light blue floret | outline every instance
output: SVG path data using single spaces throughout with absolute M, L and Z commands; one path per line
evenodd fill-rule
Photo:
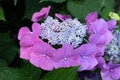
M 114 34 L 114 38 L 111 42 L 106 48 L 106 58 L 109 59 L 107 60 L 112 59 L 114 63 L 120 63 L 120 31 L 116 31 Z
M 81 24 L 76 18 L 74 19 L 68 19 L 64 20 L 66 21 L 60 22 L 56 19 L 51 18 L 53 17 L 48 16 L 46 20 L 45 19 L 44 23 L 41 24 L 42 27 L 42 31 L 40 37 L 41 35 L 42 39 L 47 39 L 50 44 L 53 45 L 59 44 L 63 44 L 67 43 L 73 45 L 74 47 L 78 47 L 80 43 L 81 44 L 83 42 L 83 38 L 86 36 L 86 32 L 87 28 L 86 25 Z

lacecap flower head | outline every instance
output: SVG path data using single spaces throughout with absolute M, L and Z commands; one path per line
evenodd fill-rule
M 115 20 L 108 22 L 107 22 L 103 19 L 98 19 L 97 16 L 97 12 L 93 12 L 91 13 L 86 16 L 86 23 L 81 23 L 77 18 L 71 19 L 73 18 L 69 15 L 64 15 L 57 13 L 55 15 L 56 18 L 49 16 L 48 15 L 51 7 L 50 6 L 42 8 L 40 11 L 34 13 L 32 17 L 33 24 L 32 27 L 32 32 L 26 27 L 22 27 L 19 32 L 18 37 L 18 38 L 20 41 L 20 57 L 24 59 L 29 60 L 32 64 L 45 70 L 51 70 L 59 68 L 66 68 L 80 65 L 79 71 L 88 70 L 92 70 L 94 69 L 101 64 L 104 64 L 104 60 L 103 57 L 105 48 L 106 44 L 107 46 L 113 38 L 112 32 L 116 25 Z M 38 22 L 42 19 L 44 19 L 44 22 L 40 23 Z M 88 37 L 88 41 L 86 38 L 84 37 Z M 101 61 L 102 58 L 102 63 Z

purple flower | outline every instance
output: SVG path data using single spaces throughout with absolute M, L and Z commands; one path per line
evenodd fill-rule
M 94 44 L 98 45 L 96 46 L 101 46 L 102 47 L 110 43 L 110 42 L 113 38 L 114 37 L 110 31 L 107 31 L 104 35 L 98 34 L 92 34 L 89 38 L 89 43 Z M 99 37 L 99 38 L 98 39 L 98 37 Z
M 94 33 L 103 34 L 108 30 L 108 26 L 107 22 L 103 19 L 99 19 L 97 20 L 90 24 L 92 25 L 90 26 L 92 29 L 93 34 Z
M 55 16 L 62 21 L 63 21 L 69 18 L 73 18 L 69 15 L 64 15 L 56 13 Z
M 93 22 L 98 19 L 98 15 L 96 11 L 89 13 L 86 17 L 85 19 L 87 23 L 88 24 L 89 24 Z
M 39 23 L 35 23 L 37 22 L 43 18 L 45 18 L 47 17 L 51 7 L 50 6 L 42 8 L 39 12 L 35 12 L 32 17 L 32 21 L 35 22 L 32 26 L 32 32 L 26 27 L 22 27 L 19 32 L 18 37 L 18 38 L 20 41 L 20 57 L 24 59 L 29 60 L 32 64 L 45 70 L 51 70 L 59 68 L 65 68 L 69 67 L 76 66 L 80 65 L 79 71 L 88 70 L 92 70 L 96 68 L 96 66 L 100 66 L 98 67 L 103 68 L 102 66 L 106 63 L 105 62 L 103 58 L 105 46 L 112 40 L 113 36 L 110 30 L 113 30 L 116 24 L 114 20 L 112 21 L 107 22 L 103 19 L 98 19 L 97 16 L 97 12 L 93 12 L 87 15 L 86 20 L 87 22 L 88 32 L 90 35 L 89 40 L 87 44 L 81 44 L 84 39 L 83 37 L 86 35 L 86 25 L 82 25 L 77 19 L 71 19 L 71 16 L 69 15 L 64 15 L 56 13 L 55 15 L 57 19 L 53 19 L 52 17 L 48 17 L 41 25 L 41 27 Z M 62 45 L 62 48 L 56 49 L 50 45 Z M 42 39 L 47 39 L 48 41 L 48 43 L 43 41 Z M 58 19 L 59 19 L 63 22 L 60 23 Z M 81 45 L 80 47 L 78 46 Z M 39 37 L 40 35 L 40 39 Z
M 117 21 L 113 19 L 114 20 L 110 20 L 106 23 L 108 23 L 108 28 L 112 33 L 114 30 L 114 28 L 116 28 Z
M 108 26 L 107 22 L 103 19 L 100 19 L 95 21 L 91 24 L 92 32 L 95 34 L 91 34 L 89 38 L 90 43 L 95 44 L 98 46 L 104 46 L 108 44 L 113 38 L 113 37 L 112 33 L 108 30 Z M 98 37 L 99 35 L 99 39 Z
M 97 19 L 98 21 L 98 16 L 97 18 L 98 15 L 96 11 L 89 13 L 86 17 L 85 19 L 87 24 L 88 30 L 87 32 L 90 34 L 93 34 L 92 28 L 93 29 L 91 26 L 92 22 L 96 21 Z
M 41 31 L 40 26 L 38 23 L 33 23 L 32 28 L 33 32 L 32 32 L 26 27 L 22 27 L 19 31 L 18 38 L 20 41 L 20 58 L 22 58 L 28 60 L 30 57 L 31 52 L 32 54 L 32 48 L 35 43 L 39 40 L 39 35 Z
M 63 68 L 67 67 L 76 66 L 80 65 L 80 59 L 78 55 L 76 54 L 74 49 L 72 48 L 74 47 L 68 44 L 65 44 L 61 47 L 63 48 L 58 49 L 57 51 L 53 53 L 53 57 L 52 57 L 55 62 L 54 63 L 54 67 L 56 68 L 60 68 L 65 67 Z
M 85 19 L 87 23 L 88 31 L 89 34 L 93 34 L 94 33 L 93 28 L 94 30 L 94 27 L 90 25 L 92 24 L 96 21 L 99 20 L 97 16 L 98 16 L 97 12 L 95 11 L 90 13 L 86 16 L 86 18 Z M 112 32 L 113 32 L 115 27 L 116 27 L 116 22 L 117 24 L 116 20 L 110 20 L 107 22 L 108 28 L 108 30 Z M 103 27 L 105 27 L 104 25 Z M 103 28 L 102 30 L 104 30 Z M 99 26 L 99 25 L 98 24 L 98 26 Z M 96 28 L 97 28 L 97 27 L 96 26 Z M 102 27 L 101 26 L 101 28 L 102 28 Z
M 50 6 L 42 8 L 39 12 L 35 12 L 33 15 L 31 20 L 34 22 L 37 22 L 43 18 L 46 18 L 47 17 L 51 7 Z
M 102 80 L 119 80 L 120 78 L 120 64 L 113 64 L 111 60 L 108 64 L 104 64 L 103 67 L 102 71 L 101 69 L 101 74 Z
M 80 65 L 81 63 L 79 70 L 79 71 L 86 70 L 92 70 L 98 63 L 96 57 L 95 57 L 97 50 L 96 46 L 92 44 L 85 44 L 81 45 L 78 49 L 77 47 L 76 52 L 79 56 L 80 58 Z
M 98 62 L 97 66 L 96 67 L 101 69 L 105 63 L 105 61 L 103 55 L 104 55 L 105 47 L 98 47 L 97 45 L 97 49 L 96 58 Z
M 35 44 L 34 43 L 33 50 L 33 51 L 30 56 L 30 62 L 37 67 L 39 67 L 45 70 L 53 70 L 54 65 L 53 64 L 54 61 L 52 59 L 52 53 L 55 52 L 55 49 L 51 47 L 48 43 L 46 43 L 41 40 L 42 41 L 40 41 Z

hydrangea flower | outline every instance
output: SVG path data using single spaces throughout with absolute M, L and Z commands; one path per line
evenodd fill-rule
M 81 64 L 80 62 L 80 58 L 79 58 L 78 54 L 76 54 L 74 49 L 73 46 L 72 46 L 68 44 L 65 44 L 61 47 L 63 48 L 58 49 L 57 51 L 53 53 L 53 57 L 52 55 L 54 62 L 55 60 L 54 65 L 54 67 L 57 68 L 61 68 L 64 67 L 62 68 L 73 66 L 77 66 Z
M 103 19 L 98 19 L 97 14 L 97 12 L 93 12 L 91 13 L 86 16 L 86 20 L 88 29 L 88 33 L 90 34 L 89 41 L 89 43 L 94 44 L 98 47 L 98 51 L 96 55 L 96 56 L 98 63 L 97 67 L 100 68 L 104 67 L 103 66 L 104 63 L 105 65 L 105 61 L 103 57 L 105 49 L 105 46 L 110 43 L 110 42 L 113 38 L 113 37 L 112 33 L 111 33 L 116 26 L 116 21 L 115 20 L 111 20 L 107 22 Z M 98 37 L 99 35 L 99 39 Z
M 73 18 L 69 15 L 64 15 L 56 13 L 55 16 L 62 21 L 63 21 L 70 18 L 70 19 Z
M 32 52 L 33 45 L 38 41 L 39 41 L 39 35 L 41 31 L 40 24 L 36 23 L 33 23 L 32 28 L 33 32 L 31 32 L 27 27 L 23 27 L 19 30 L 18 37 L 19 41 L 20 39 L 20 58 L 22 58 L 28 60 L 30 59 L 30 55 Z
M 98 20 L 99 20 L 98 17 L 98 15 L 96 11 L 94 12 L 92 12 L 87 15 L 85 19 L 88 27 L 88 32 L 89 34 L 93 34 L 94 33 L 94 29 L 95 27 L 91 26 L 92 24 L 93 23 Z M 116 24 L 117 24 L 116 20 L 112 19 L 113 20 L 109 20 L 107 23 L 109 32 L 110 31 L 113 32 L 114 30 L 115 27 L 116 29 Z M 104 26 L 103 25 L 103 27 L 104 27 Z M 98 27 L 96 27 L 96 28 L 97 28 Z
M 77 19 L 73 19 L 73 20 L 69 18 L 63 21 L 64 22 L 60 22 L 56 19 L 51 18 L 53 17 L 48 16 L 46 20 L 45 19 L 44 23 L 41 24 L 42 30 L 41 35 L 40 35 L 42 39 L 47 39 L 50 44 L 53 45 L 60 44 L 58 45 L 62 44 L 66 44 L 64 43 L 71 44 L 75 47 L 78 47 L 80 43 L 81 44 L 83 41 L 83 39 L 86 35 L 86 29 L 87 31 L 86 25 L 81 24 Z
M 112 33 L 108 30 L 108 26 L 106 22 L 102 19 L 100 19 L 98 20 L 93 23 L 92 23 L 91 27 L 95 28 L 93 30 L 94 34 L 91 34 L 89 38 L 89 40 L 90 42 L 99 46 L 104 46 L 108 44 L 113 38 L 113 37 Z M 99 38 L 96 37 L 99 36 Z M 97 27 L 96 28 L 96 26 L 97 26 Z
M 80 71 L 85 70 L 90 70 L 94 68 L 98 63 L 96 57 L 95 56 L 97 52 L 97 47 L 95 45 L 89 44 L 85 44 L 81 46 L 75 50 L 78 55 L 79 55 L 80 59 L 81 67 L 79 69 Z
M 26 27 L 22 27 L 19 32 L 18 37 L 18 38 L 20 41 L 20 46 L 21 48 L 20 53 L 20 57 L 24 59 L 29 60 L 32 64 L 45 70 L 54 70 L 52 69 L 71 67 L 80 65 L 79 71 L 88 70 L 92 70 L 98 66 L 102 64 L 101 68 L 105 63 L 103 58 L 105 47 L 112 39 L 113 38 L 112 31 L 114 28 L 116 24 L 114 20 L 107 22 L 103 19 L 98 19 L 97 14 L 97 12 L 93 12 L 87 15 L 86 20 L 86 24 L 82 24 L 77 18 L 71 19 L 73 18 L 69 15 L 64 15 L 56 13 L 55 16 L 56 18 L 49 16 L 48 15 L 49 12 L 51 7 L 50 6 L 42 8 L 39 12 L 35 12 L 32 17 L 33 24 L 32 27 L 33 32 L 32 32 Z M 57 49 L 53 47 L 57 45 L 62 45 L 62 47 Z M 43 18 L 46 19 L 41 23 L 37 23 Z M 88 37 L 88 41 L 86 40 L 86 36 Z M 87 35 L 88 32 L 91 35 Z M 59 21 L 60 19 L 61 21 L 61 22 Z
M 108 64 L 104 64 L 102 70 L 101 69 L 101 74 L 102 80 L 119 80 L 120 78 L 120 64 L 113 64 L 111 60 Z
M 51 6 L 46 7 L 42 8 L 39 12 L 35 12 L 33 15 L 31 20 L 34 22 L 38 22 L 39 21 L 43 18 L 46 18 L 48 15 L 49 11 L 51 8 Z
M 112 33 L 117 26 L 115 25 L 117 24 L 116 20 L 112 19 L 113 20 L 110 20 L 107 22 L 109 27 L 108 28 Z
M 48 44 L 40 40 L 40 41 L 37 42 L 33 47 L 33 51 L 30 56 L 31 58 L 30 57 L 30 62 L 36 66 L 41 68 L 45 70 L 53 70 L 53 65 L 54 61 L 52 59 L 52 55 L 54 51 L 55 53 L 55 49 L 53 48 Z
M 108 62 L 110 59 L 114 62 L 112 63 L 120 63 L 120 31 L 116 31 L 114 34 L 114 38 L 115 37 L 106 47 L 105 56 L 105 58 Z

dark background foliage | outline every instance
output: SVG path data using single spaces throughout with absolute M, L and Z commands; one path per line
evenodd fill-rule
M 85 21 L 85 16 L 89 13 L 93 11 L 97 11 L 99 15 L 99 17 L 103 17 L 105 20 L 109 20 L 110 19 L 109 14 L 110 12 L 114 12 L 118 13 L 119 16 L 120 14 L 120 0 L 0 0 L 0 80 L 80 80 L 78 79 L 85 80 L 94 80 L 93 78 L 93 76 L 97 75 L 97 76 L 95 80 L 100 80 L 99 72 L 98 74 L 91 72 L 80 72 L 78 77 L 78 73 L 77 71 L 78 67 L 76 67 L 65 69 L 61 69 L 55 70 L 48 72 L 35 67 L 27 61 L 23 60 L 19 58 L 19 42 L 17 38 L 18 33 L 19 29 L 23 26 L 29 26 L 27 27 L 31 28 L 32 21 L 31 23 L 31 17 L 34 12 L 38 11 L 43 7 L 50 5 L 52 7 L 49 15 L 53 16 L 54 18 L 54 13 L 70 14 L 71 15 L 74 17 L 78 18 L 80 21 L 84 23 Z M 94 74 L 94 75 L 87 76 L 90 74 L 92 74 L 90 73 Z M 80 76 L 82 75 L 80 74 L 86 74 L 84 75 Z M 119 22 L 118 20 L 118 24 L 119 26 Z M 95 71 L 96 72 L 100 70 Z

